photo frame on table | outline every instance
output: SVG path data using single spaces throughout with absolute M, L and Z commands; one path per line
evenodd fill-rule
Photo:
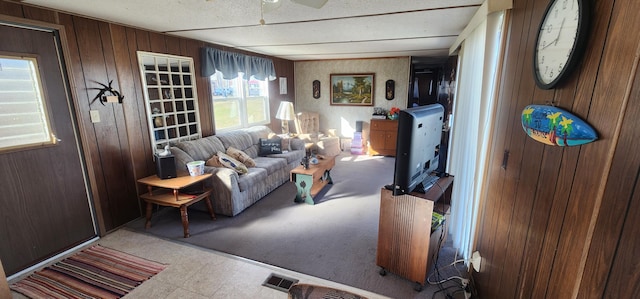
M 374 73 L 366 73 L 362 74 L 330 74 L 330 105 L 355 106 L 373 106 L 374 102 L 373 98 L 374 94 Z

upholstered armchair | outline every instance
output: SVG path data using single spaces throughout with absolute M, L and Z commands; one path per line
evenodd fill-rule
M 296 114 L 295 125 L 298 138 L 304 140 L 307 150 L 321 155 L 334 156 L 340 154 L 340 142 L 339 138 L 335 133 L 335 129 L 329 129 L 326 134 L 320 131 L 319 118 L 319 114 L 316 112 L 300 112 Z

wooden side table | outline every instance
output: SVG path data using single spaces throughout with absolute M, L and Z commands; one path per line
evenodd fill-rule
M 330 175 L 330 170 L 335 166 L 335 156 L 325 156 L 325 159 L 320 159 L 318 164 L 311 164 L 307 170 L 301 165 L 290 171 L 290 178 L 291 182 L 294 182 L 297 188 L 296 202 L 305 202 L 312 205 L 315 204 L 313 197 L 315 197 L 317 194 L 325 185 L 334 183 Z
M 180 193 L 180 189 L 185 188 L 194 184 L 202 182 L 204 188 L 204 180 L 208 179 L 213 175 L 208 173 L 198 176 L 181 176 L 176 178 L 166 179 L 161 179 L 155 175 L 149 176 L 138 180 L 139 183 L 147 185 L 148 192 L 139 196 L 146 202 L 146 219 L 145 228 L 151 228 L 152 204 L 175 207 L 180 209 L 181 216 L 184 234 L 184 239 L 190 236 L 188 228 L 189 224 L 188 220 L 187 207 L 204 199 L 208 210 L 212 219 L 216 219 L 210 198 L 212 189 L 203 189 L 203 193 L 191 194 Z M 161 188 L 160 190 L 154 190 L 154 187 Z

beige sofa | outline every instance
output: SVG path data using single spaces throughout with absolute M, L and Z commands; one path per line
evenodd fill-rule
M 239 174 L 231 168 L 205 166 L 205 172 L 214 174 L 209 184 L 213 188 L 212 197 L 215 213 L 230 216 L 235 216 L 290 179 L 290 170 L 298 166 L 305 155 L 304 141 L 297 139 L 290 139 L 290 149 L 280 154 L 272 154 L 265 156 L 259 156 L 260 144 L 260 139 L 266 139 L 275 135 L 267 126 L 258 126 L 239 130 L 205 137 L 195 140 L 179 142 L 170 148 L 176 159 L 176 166 L 178 170 L 186 171 L 186 163 L 198 160 L 206 161 L 219 151 L 225 153 L 230 146 L 247 153 L 255 162 L 257 166 L 248 168 L 248 174 Z

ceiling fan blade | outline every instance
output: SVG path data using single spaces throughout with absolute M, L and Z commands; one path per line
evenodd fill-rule
M 292 2 L 307 6 L 312 7 L 318 9 L 325 5 L 328 0 L 291 0 Z

